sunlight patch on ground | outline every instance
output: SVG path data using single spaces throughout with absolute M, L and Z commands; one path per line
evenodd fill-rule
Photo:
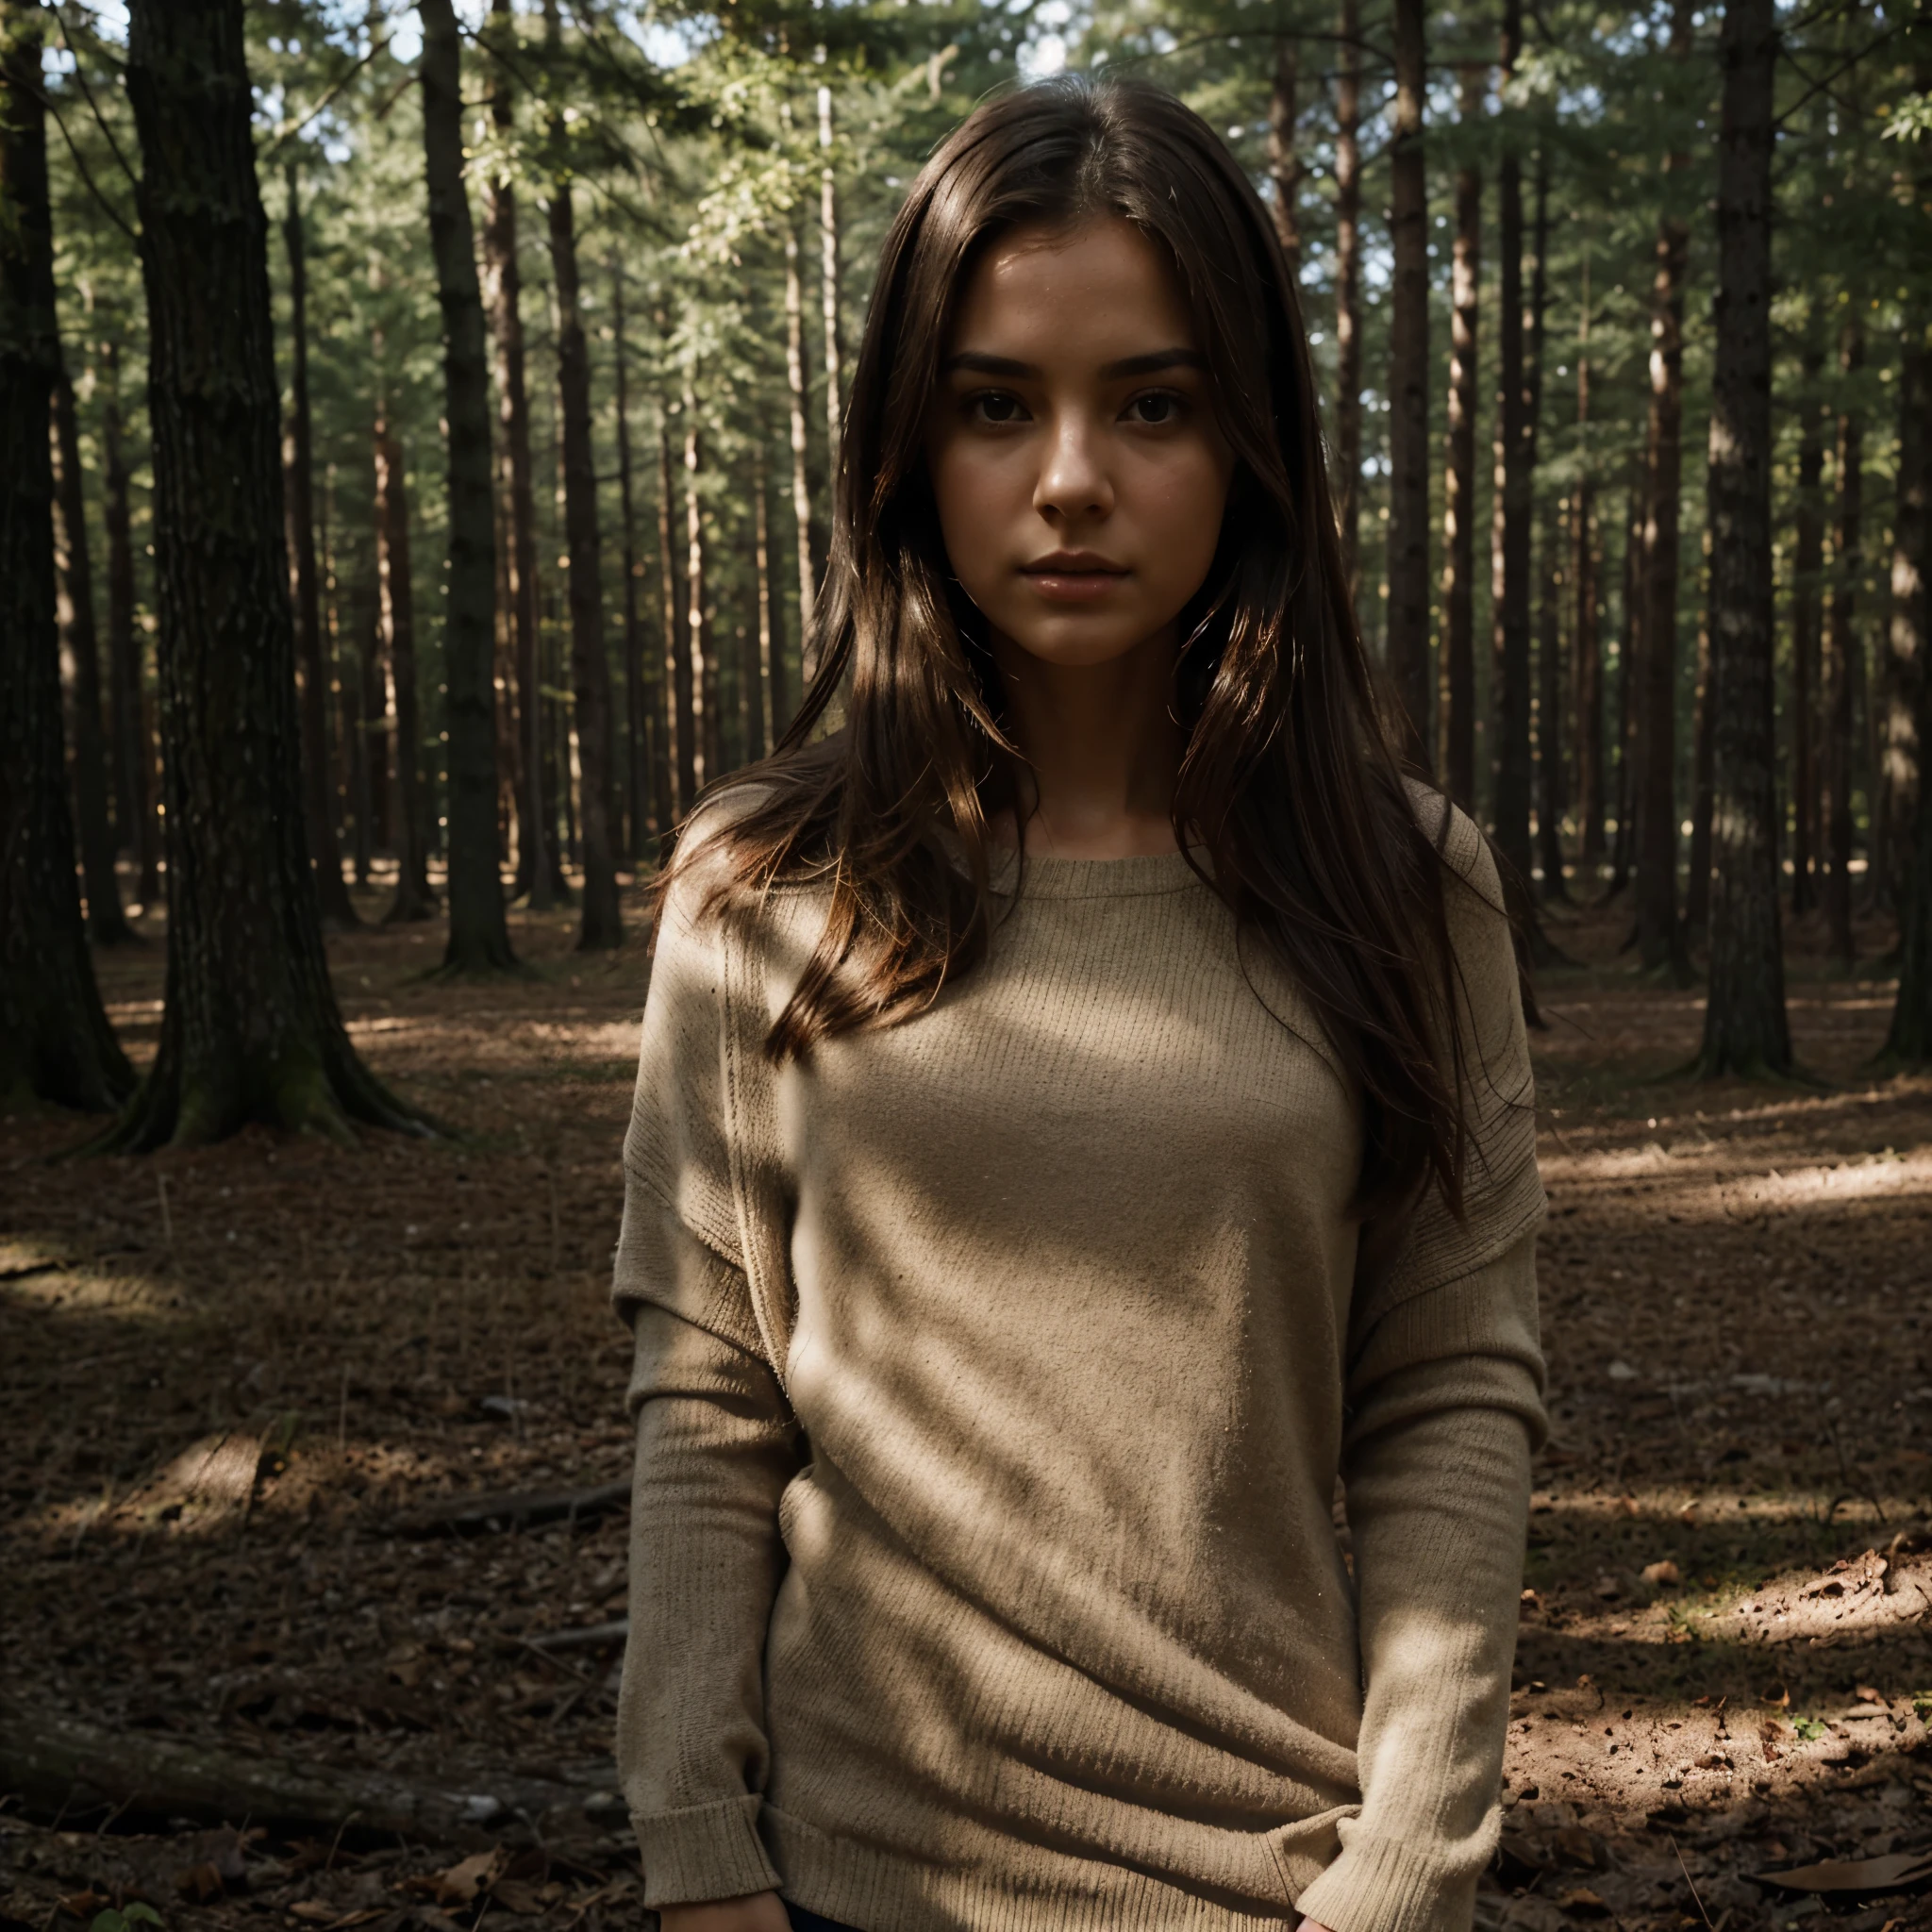
M 106 1314 L 160 1324 L 184 1320 L 186 1310 L 177 1288 L 139 1274 L 115 1274 L 66 1265 L 52 1256 L 25 1268 L 15 1259 L 23 1252 L 23 1243 L 11 1242 L 0 1249 L 0 1298 L 21 1310 L 33 1313 Z

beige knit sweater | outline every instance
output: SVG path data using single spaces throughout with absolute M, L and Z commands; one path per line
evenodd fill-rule
M 780 892 L 746 931 L 693 923 L 697 879 L 665 909 L 645 1014 L 614 1293 L 634 1326 L 637 1439 L 630 1617 L 617 1748 L 652 1905 L 766 1890 L 867 1932 L 1156 1932 L 1292 1924 L 1297 1909 L 1342 1932 L 1455 1932 L 1492 1843 L 1533 1440 L 1541 1424 L 1532 1236 L 1541 1210 L 1524 1027 L 1492 865 L 1462 819 L 1452 824 L 1452 929 L 1481 1049 L 1480 1148 L 1460 1225 L 1436 1201 L 1366 1229 L 1349 1216 L 1363 1120 L 1305 999 L 1178 857 L 1029 861 L 988 959 L 915 1022 L 824 1045 L 808 1065 L 774 1070 L 760 1044 L 816 938 L 821 901 Z M 1356 1574 L 1343 1564 L 1330 1513 L 1338 1472 L 1345 1483 Z

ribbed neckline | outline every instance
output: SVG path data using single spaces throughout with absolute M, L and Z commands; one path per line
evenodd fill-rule
M 1027 852 L 1019 889 L 1020 897 L 1064 899 L 1122 897 L 1174 892 L 1201 887 L 1203 883 L 1179 850 L 1169 853 L 1106 858 L 1052 858 Z M 992 855 L 990 881 L 992 891 L 1012 894 L 1020 857 L 1009 851 Z

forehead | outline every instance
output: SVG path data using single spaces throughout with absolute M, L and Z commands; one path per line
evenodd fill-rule
M 1102 217 L 1074 228 L 1027 226 L 1001 237 L 982 252 L 960 293 L 947 345 L 948 353 L 974 350 L 1019 354 L 1024 342 L 1028 361 L 1124 358 L 1152 347 L 1198 347 L 1193 320 L 1169 258 L 1138 226 L 1121 217 Z

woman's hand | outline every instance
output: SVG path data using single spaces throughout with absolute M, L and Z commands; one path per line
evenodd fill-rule
M 777 1892 L 769 1891 L 720 1901 L 660 1907 L 660 1932 L 790 1932 L 790 1918 Z

